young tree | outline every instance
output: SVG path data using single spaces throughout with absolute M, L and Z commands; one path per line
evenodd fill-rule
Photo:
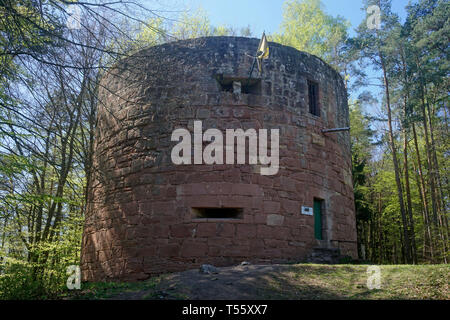
M 346 41 L 348 37 L 347 31 L 350 25 L 348 21 L 341 17 L 334 17 L 326 13 L 320 0 L 289 0 L 284 3 L 283 16 L 279 33 L 273 34 L 270 38 L 274 41 L 316 55 L 332 65 L 347 76 L 349 71 L 349 65 L 352 59 L 349 59 L 347 52 L 348 47 Z

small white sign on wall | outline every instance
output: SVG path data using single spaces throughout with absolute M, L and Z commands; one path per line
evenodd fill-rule
M 301 209 L 301 213 L 305 215 L 313 215 L 313 209 L 312 207 L 302 206 Z

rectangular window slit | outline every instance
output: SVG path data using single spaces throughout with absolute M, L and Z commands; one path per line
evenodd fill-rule
M 241 94 L 248 94 L 261 95 L 261 79 L 257 78 L 252 78 L 234 77 L 224 76 L 221 74 L 215 75 L 215 78 L 221 91 Z
M 243 94 L 251 94 L 260 95 L 261 93 L 261 82 L 258 78 L 258 81 L 252 81 L 248 82 L 248 80 L 244 80 L 240 83 L 242 83 L 241 89 Z
M 192 208 L 193 218 L 200 219 L 243 219 L 243 208 L 198 208 Z
M 309 112 L 314 115 L 320 117 L 319 100 L 319 88 L 318 83 L 311 81 L 308 80 L 308 92 L 309 108 Z

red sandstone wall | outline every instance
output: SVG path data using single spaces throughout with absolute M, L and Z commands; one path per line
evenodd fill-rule
M 151 274 L 188 269 L 207 262 L 221 267 L 242 261 L 263 262 L 299 261 L 305 258 L 318 243 L 314 238 L 314 217 L 300 214 L 301 206 L 312 206 L 314 197 L 324 199 L 326 221 L 324 233 L 326 245 L 340 248 L 342 253 L 356 257 L 356 234 L 348 132 L 322 134 L 320 129 L 348 126 L 348 110 L 345 90 L 339 76 L 321 60 L 287 47 L 271 44 L 271 57 L 265 61 L 261 95 L 222 93 L 212 75 L 220 73 L 246 77 L 252 61 L 243 52 L 253 52 L 259 42 L 255 39 L 218 37 L 170 44 L 148 49 L 140 56 L 126 60 L 103 79 L 100 94 L 99 119 L 94 163 L 95 169 L 82 247 L 82 272 L 84 280 L 99 280 L 107 278 L 132 280 L 143 279 Z M 224 131 L 229 128 L 280 129 L 280 170 L 276 176 L 261 176 L 257 165 L 173 165 L 170 159 L 170 150 L 177 143 L 169 141 L 172 131 L 180 126 L 193 131 L 193 120 L 203 120 L 203 130 L 215 127 Z M 200 220 L 193 218 L 190 207 L 244 207 L 243 218 L 234 220 Z M 308 113 L 306 79 L 316 80 L 320 86 L 321 118 Z

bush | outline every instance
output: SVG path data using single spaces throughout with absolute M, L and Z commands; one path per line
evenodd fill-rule
M 58 270 L 46 268 L 39 268 L 39 266 L 30 264 L 30 263 L 15 259 L 7 259 L 2 268 L 2 272 L 0 275 L 0 299 L 5 300 L 19 300 L 42 299 L 49 299 L 53 298 L 65 288 L 66 278 L 67 278 L 65 268 L 61 268 Z

